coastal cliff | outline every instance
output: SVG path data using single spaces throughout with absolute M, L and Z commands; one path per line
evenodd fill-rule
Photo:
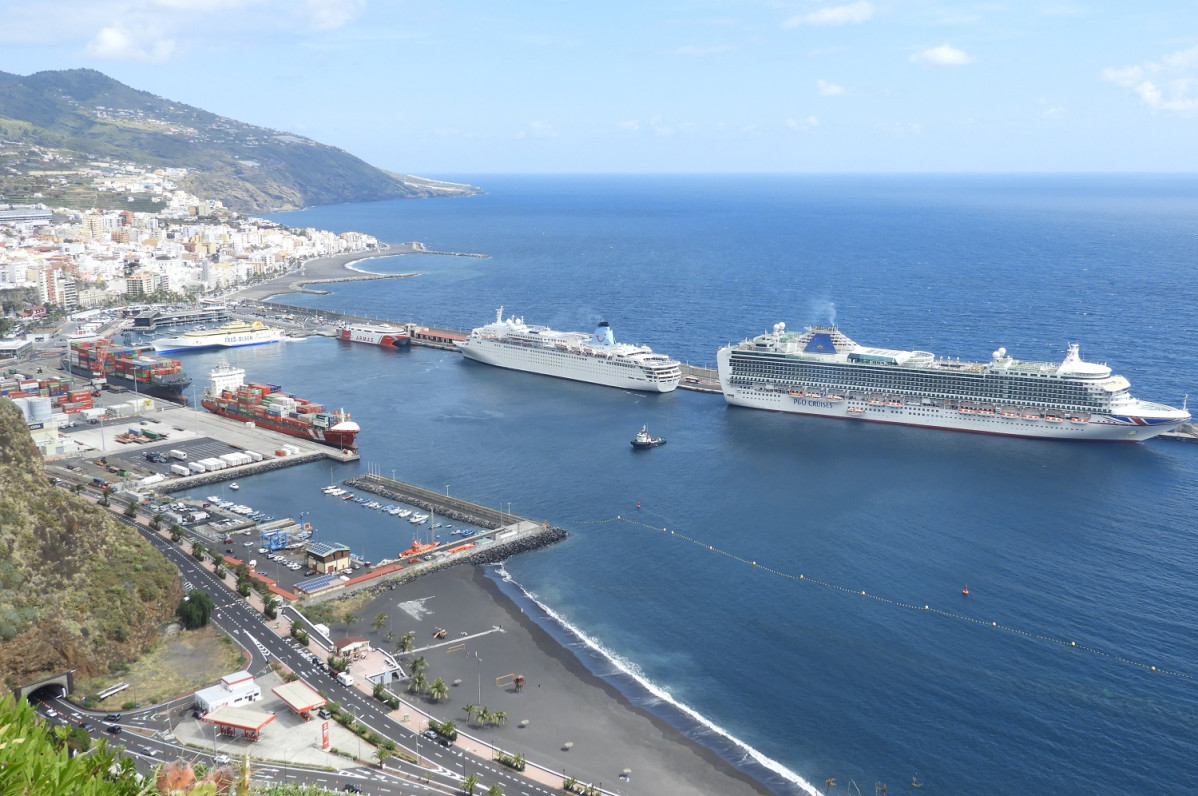
M 52 485 L 17 407 L 8 399 L 0 399 L 0 652 L 0 671 L 8 688 L 42 675 L 73 668 L 82 678 L 109 672 L 110 667 L 135 657 L 157 642 L 163 624 L 170 619 L 182 596 L 177 570 L 136 532 L 109 515 L 107 511 L 61 487 Z

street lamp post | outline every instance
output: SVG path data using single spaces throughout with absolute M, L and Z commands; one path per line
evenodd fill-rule
M 474 656 L 477 662 L 478 676 L 478 704 L 482 706 L 481 695 L 481 658 L 478 652 L 474 651 Z

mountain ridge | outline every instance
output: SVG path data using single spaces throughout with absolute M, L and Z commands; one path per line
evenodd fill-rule
M 0 71 L 0 139 L 75 152 L 90 158 L 132 161 L 152 167 L 183 167 L 190 172 L 178 181 L 181 187 L 202 198 L 218 200 L 236 212 L 260 212 L 297 209 L 314 205 L 398 198 L 469 195 L 481 192 L 476 186 L 442 182 L 384 171 L 343 150 L 292 133 L 255 126 L 136 89 L 91 68 L 37 72 L 27 77 Z

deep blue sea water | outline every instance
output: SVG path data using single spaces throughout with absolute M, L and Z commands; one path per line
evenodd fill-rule
M 508 589 L 529 592 L 561 620 L 550 628 L 637 697 L 784 792 L 846 792 L 886 783 L 890 794 L 1186 792 L 1198 788 L 1197 444 L 1156 440 L 1140 444 L 1085 444 L 1022 440 L 796 417 L 726 407 L 721 397 L 686 392 L 649 396 L 488 368 L 440 351 L 391 352 L 314 338 L 227 353 L 253 377 L 351 412 L 363 427 L 360 465 L 309 465 L 241 481 L 239 500 L 276 514 L 305 512 L 324 538 L 344 541 L 371 559 L 392 555 L 411 541 L 409 524 L 322 496 L 318 487 L 369 467 L 410 482 L 562 526 L 573 532 L 566 542 L 507 561 Z M 466 178 L 488 191 L 472 198 L 321 207 L 273 217 L 290 225 L 367 232 L 392 243 L 418 239 L 434 249 L 486 252 L 490 260 L 418 255 L 371 260 L 364 268 L 422 274 L 413 279 L 337 285 L 332 295 L 289 297 L 292 303 L 464 329 L 489 321 L 499 305 L 531 322 L 587 331 L 604 318 L 617 335 L 698 364 L 713 364 L 717 347 L 785 321 L 792 327 L 833 320 L 860 343 L 983 360 L 1000 345 L 1019 358 L 1058 360 L 1071 340 L 1130 379 L 1136 396 L 1178 405 L 1198 384 L 1198 302 L 1192 270 L 1198 253 L 1198 179 L 1159 177 L 487 177 Z M 670 444 L 637 454 L 627 441 L 645 423 Z M 198 383 L 222 355 L 199 353 L 181 357 Z M 564 624 L 604 652 L 597 658 Z M 622 670 L 658 690 L 647 696 Z

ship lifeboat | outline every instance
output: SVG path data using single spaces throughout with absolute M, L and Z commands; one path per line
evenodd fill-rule
M 825 400 L 836 402 L 844 400 L 844 396 L 837 394 L 829 394 L 825 396 Z
M 800 389 L 792 389 L 787 393 L 792 397 L 804 397 L 804 392 Z
M 1059 416 L 1049 415 L 1045 415 L 1043 419 L 1050 422 L 1063 422 L 1063 418 Z
M 1069 417 L 1069 421 L 1073 423 L 1084 424 L 1089 422 L 1089 418 L 1085 416 L 1075 415 Z
M 862 407 L 850 407 L 846 410 L 849 414 L 858 415 L 863 414 L 866 410 Z

